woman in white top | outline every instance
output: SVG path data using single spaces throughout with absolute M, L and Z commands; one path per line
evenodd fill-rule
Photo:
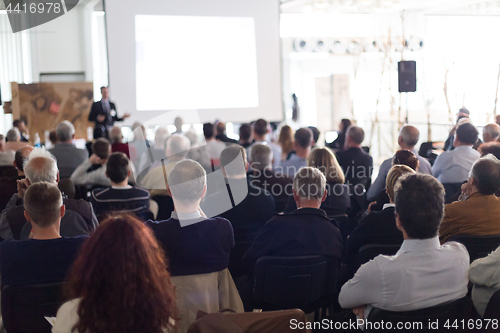
M 174 287 L 170 280 L 170 275 L 167 270 L 167 261 L 151 230 L 134 217 L 128 215 L 112 216 L 102 222 L 95 232 L 84 245 L 68 276 L 67 294 L 73 299 L 62 305 L 57 314 L 56 322 L 53 328 L 52 333 L 114 333 L 137 332 L 162 333 L 170 331 L 174 328 L 177 311 L 175 300 Z

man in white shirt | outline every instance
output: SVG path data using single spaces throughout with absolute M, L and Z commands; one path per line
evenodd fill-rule
M 417 172 L 425 174 L 432 174 L 431 165 L 427 159 L 419 155 L 415 148 L 415 147 L 419 140 L 419 131 L 416 127 L 409 125 L 402 127 L 399 134 L 398 141 L 400 149 L 412 151 L 419 161 Z M 392 166 L 392 162 L 393 158 L 391 157 L 383 162 L 380 167 L 378 175 L 376 179 L 370 187 L 367 193 L 368 201 L 375 201 L 380 192 L 385 189 L 385 181 L 388 173 Z
M 106 166 L 107 160 L 111 153 L 111 146 L 108 140 L 103 138 L 100 138 L 95 140 L 92 146 L 92 155 L 85 161 L 78 166 L 72 174 L 70 178 L 75 185 L 84 185 L 88 184 L 93 185 L 99 185 L 107 187 L 111 185 L 110 179 L 106 176 Z M 89 171 L 90 167 L 94 170 Z
M 15 158 L 15 151 L 8 149 L 7 151 L 5 148 L 5 138 L 4 136 L 0 134 L 0 166 L 12 166 Z
M 480 153 L 473 149 L 473 145 L 478 141 L 478 131 L 470 122 L 463 122 L 457 129 L 453 144 L 455 148 L 454 150 L 445 152 L 438 156 L 432 168 L 432 174 L 443 184 L 450 184 L 461 183 L 467 180 L 470 171 L 475 161 L 479 159 Z
M 354 313 L 360 318 L 367 318 L 371 308 L 378 308 L 390 311 L 410 311 L 430 307 L 462 298 L 467 294 L 469 259 L 468 252 L 462 244 L 451 242 L 441 245 L 438 238 L 438 232 L 444 209 L 444 187 L 431 175 L 411 174 L 399 180 L 396 186 L 395 199 L 396 225 L 403 234 L 404 242 L 395 256 L 380 255 L 373 260 L 360 267 L 355 276 L 343 286 L 339 295 L 339 303 L 344 309 L 352 308 Z
M 250 158 L 252 146 L 258 143 L 267 144 L 271 148 L 274 157 L 273 162 L 273 169 L 280 165 L 280 156 L 282 156 L 282 149 L 279 145 L 267 140 L 266 141 L 266 136 L 270 131 L 269 125 L 267 121 L 263 119 L 258 119 L 253 125 L 253 131 L 254 143 L 247 148 L 247 158 Z
M 212 163 L 218 166 L 219 164 L 220 156 L 223 150 L 227 147 L 226 144 L 220 141 L 215 138 L 214 125 L 210 123 L 205 123 L 203 126 L 203 130 L 204 136 L 206 143 L 206 147 Z

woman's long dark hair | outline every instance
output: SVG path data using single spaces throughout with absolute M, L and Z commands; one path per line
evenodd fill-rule
M 103 221 L 92 236 L 85 243 L 68 276 L 67 294 L 72 298 L 81 298 L 78 310 L 79 320 L 73 328 L 74 333 L 110 333 L 137 332 L 160 333 L 173 326 L 171 319 L 175 320 L 177 313 L 174 290 L 167 268 L 167 263 L 163 252 L 151 230 L 133 216 L 121 215 L 116 217 L 110 217 Z

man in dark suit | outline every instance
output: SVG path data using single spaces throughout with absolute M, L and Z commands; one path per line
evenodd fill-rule
M 215 138 L 220 141 L 223 142 L 233 144 L 238 144 L 238 141 L 230 138 L 226 135 L 226 127 L 225 123 L 221 122 L 218 122 L 216 126 L 216 128 L 217 134 Z
M 115 104 L 109 101 L 109 92 L 108 87 L 103 86 L 100 89 L 102 97 L 100 101 L 93 103 L 88 119 L 90 121 L 95 122 L 95 127 L 102 127 L 105 132 L 105 137 L 108 138 L 108 129 L 112 127 L 115 121 L 122 121 L 131 115 L 126 112 L 122 118 L 118 117 Z
M 342 254 L 342 238 L 339 230 L 319 207 L 326 198 L 326 177 L 318 169 L 310 167 L 303 167 L 296 173 L 293 183 L 293 195 L 298 208 L 288 214 L 276 215 L 266 223 L 257 236 L 250 248 L 244 256 L 243 263 L 249 273 L 253 272 L 255 264 L 259 258 L 270 255 L 277 256 L 290 256 L 321 255 L 340 259 Z
M 352 126 L 347 130 L 346 137 L 346 150 L 337 153 L 336 156 L 338 161 L 344 172 L 346 184 L 351 186 L 361 184 L 362 184 L 367 191 L 371 183 L 371 177 L 373 169 L 373 158 L 362 149 L 361 144 L 363 142 L 365 134 L 363 128 L 356 126 Z

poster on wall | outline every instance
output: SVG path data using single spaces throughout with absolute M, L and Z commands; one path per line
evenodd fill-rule
M 39 134 L 42 144 L 45 140 L 45 132 L 54 129 L 58 123 L 64 120 L 70 121 L 75 126 L 75 138 L 87 138 L 87 131 L 88 127 L 93 127 L 93 123 L 88 121 L 88 117 L 93 101 L 93 82 L 68 82 L 46 83 L 20 84 L 13 82 L 11 83 L 12 93 L 12 107 L 13 119 L 24 119 L 28 126 L 30 137 L 30 143 L 33 144 L 35 133 Z

